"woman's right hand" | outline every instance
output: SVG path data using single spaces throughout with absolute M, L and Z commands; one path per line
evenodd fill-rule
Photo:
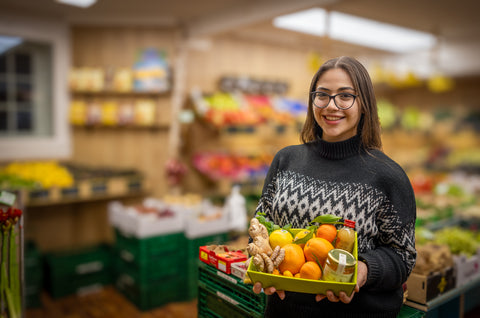
M 275 293 L 276 292 L 281 300 L 283 300 L 285 297 L 285 291 L 282 290 L 278 291 L 277 291 L 275 287 L 271 286 L 271 287 L 264 288 L 263 290 L 266 295 L 271 295 Z M 253 287 L 253 291 L 257 294 L 261 293 L 263 287 L 261 283 L 260 282 L 256 282 Z

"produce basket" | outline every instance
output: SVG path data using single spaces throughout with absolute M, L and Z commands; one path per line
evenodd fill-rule
M 253 283 L 261 282 L 263 287 L 268 287 L 273 286 L 278 290 L 291 291 L 296 292 L 316 294 L 324 294 L 329 290 L 333 291 L 338 297 L 340 291 L 344 291 L 347 295 L 351 295 L 356 285 L 357 279 L 357 271 L 358 261 L 355 266 L 355 271 L 351 282 L 350 283 L 330 281 L 305 279 L 265 273 L 257 271 L 257 270 L 253 262 L 250 262 L 247 273 Z M 357 234 L 355 232 L 355 243 L 352 255 L 358 260 Z M 292 229 L 291 231 L 295 234 L 304 229 Z

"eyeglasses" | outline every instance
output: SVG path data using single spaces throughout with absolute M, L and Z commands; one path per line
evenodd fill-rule
M 333 98 L 335 104 L 338 109 L 346 110 L 352 107 L 354 103 L 356 98 L 358 95 L 347 93 L 339 93 L 334 95 L 330 95 L 324 92 L 316 91 L 310 93 L 311 94 L 314 106 L 321 108 L 326 108 Z

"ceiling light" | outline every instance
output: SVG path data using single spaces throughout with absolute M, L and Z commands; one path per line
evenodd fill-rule
M 69 5 L 76 6 L 84 8 L 86 8 L 92 5 L 97 1 L 95 0 L 56 0 L 57 2 Z
M 308 10 L 300 11 L 295 13 L 284 15 L 274 18 L 273 23 L 275 27 L 301 32 L 318 36 L 323 36 L 326 32 L 326 22 L 327 14 L 324 9 L 317 8 L 313 8 Z
M 436 40 L 434 36 L 430 34 L 389 24 L 345 14 L 338 12 L 332 12 L 330 17 L 329 36 L 334 39 L 383 50 L 399 53 L 405 53 L 419 50 L 432 48 L 435 44 Z
M 395 25 L 384 23 L 355 16 L 333 11 L 328 15 L 324 9 L 317 8 L 307 10 L 281 16 L 277 17 L 273 20 L 273 24 L 277 27 L 319 36 L 328 36 L 333 39 L 354 44 L 397 53 L 405 53 L 417 50 L 428 49 L 434 46 L 436 42 L 436 38 L 431 34 L 401 27 Z

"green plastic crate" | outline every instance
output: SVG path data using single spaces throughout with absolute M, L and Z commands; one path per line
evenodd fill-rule
M 187 264 L 186 262 L 188 277 L 187 285 L 188 287 L 188 295 L 187 299 L 193 299 L 197 297 L 198 291 L 198 285 L 199 271 L 198 269 L 200 261 L 199 260 L 199 250 L 200 246 L 210 245 L 214 244 L 217 245 L 226 244 L 229 239 L 229 232 L 224 232 L 194 239 L 189 239 L 187 246 Z
M 138 264 L 131 262 L 127 262 L 119 258 L 115 262 L 115 269 L 116 275 L 129 275 L 136 284 L 143 285 L 147 285 L 155 283 L 164 278 L 170 276 L 184 276 L 186 281 L 187 272 L 186 271 L 185 256 L 179 256 L 178 253 L 170 253 L 153 258 L 147 263 L 142 266 L 138 266 Z
M 260 312 L 264 311 L 266 304 L 266 297 L 264 293 L 258 294 L 254 293 L 252 289 L 252 285 L 246 285 L 238 277 L 224 273 L 213 267 L 201 262 L 199 265 L 199 281 L 210 287 L 211 290 L 220 291 L 235 301 L 241 303 L 250 308 L 254 308 Z
M 139 285 L 130 277 L 126 275 L 121 275 L 116 279 L 115 286 L 121 293 L 141 310 L 143 311 L 152 309 L 163 305 L 172 302 L 184 301 L 186 291 L 184 282 L 185 278 L 174 276 L 165 277 L 163 280 L 154 284 L 146 285 Z
M 259 318 L 263 317 L 263 313 L 258 312 L 255 310 L 235 301 L 228 296 L 219 291 L 212 290 L 211 288 L 199 281 L 198 304 L 198 312 L 205 312 L 210 313 L 209 317 L 217 317 L 240 318 L 250 317 L 253 318 Z
M 106 269 L 111 269 L 112 255 L 111 248 L 106 245 L 101 245 L 70 251 L 58 252 L 47 254 L 45 257 L 46 273 L 50 279 L 66 279 L 73 278 L 87 274 L 101 272 Z
M 425 313 L 414 308 L 404 305 L 401 309 L 399 315 L 398 314 L 397 318 L 421 318 L 425 316 Z
M 133 262 L 142 266 L 148 263 L 152 257 L 159 256 L 169 253 L 178 253 L 185 249 L 186 243 L 186 239 L 183 233 L 177 233 L 151 237 L 141 239 L 131 236 L 127 236 L 123 234 L 117 229 L 115 231 L 115 249 L 122 259 L 128 262 Z
M 51 279 L 46 282 L 46 289 L 53 298 L 59 298 L 73 294 L 80 294 L 85 293 L 96 290 L 108 285 L 112 284 L 113 279 L 111 271 L 104 271 L 72 277 L 66 279 L 59 277 Z

